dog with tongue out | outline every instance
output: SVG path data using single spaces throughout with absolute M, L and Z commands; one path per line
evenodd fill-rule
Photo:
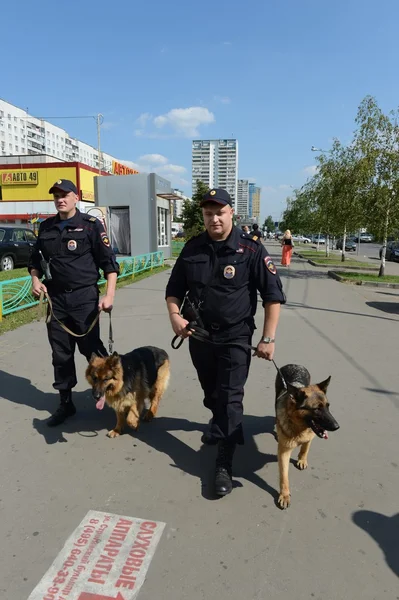
M 300 365 L 290 364 L 282 367 L 276 377 L 275 386 L 276 395 L 275 399 L 276 421 L 276 428 L 278 444 L 278 459 L 280 479 L 280 495 L 278 501 L 280 508 L 285 509 L 290 505 L 291 498 L 288 475 L 291 454 L 294 448 L 300 447 L 297 463 L 297 467 L 301 470 L 308 468 L 307 459 L 311 443 L 315 436 L 327 440 L 329 432 L 339 430 L 339 425 L 329 410 L 329 403 L 326 393 L 332 377 L 329 377 L 320 383 L 311 385 L 311 377 L 307 369 Z

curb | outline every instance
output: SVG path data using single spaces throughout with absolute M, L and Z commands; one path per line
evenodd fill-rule
M 363 280 L 358 281 L 354 281 L 350 279 L 341 276 L 337 273 L 333 271 L 328 271 L 328 276 L 333 279 L 337 281 L 350 284 L 375 288 L 384 288 L 399 289 L 399 283 L 380 282 L 362 281 Z
M 294 253 L 298 257 L 306 261 L 313 266 L 317 267 L 328 268 L 334 268 L 344 270 L 367 271 L 371 273 L 378 272 L 378 268 L 371 267 L 347 266 L 343 263 L 339 264 L 321 264 L 300 254 Z

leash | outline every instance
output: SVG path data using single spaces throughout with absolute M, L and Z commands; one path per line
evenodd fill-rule
M 55 316 L 53 309 L 53 305 L 50 297 L 47 292 L 41 291 L 39 299 L 38 314 L 38 321 L 40 321 L 43 316 L 44 300 L 46 297 L 48 304 L 48 312 L 45 321 L 46 324 L 50 322 L 52 317 L 61 327 L 65 331 L 72 336 L 77 338 L 81 338 L 86 336 L 90 333 L 97 323 L 100 317 L 102 311 L 100 310 L 90 325 L 87 331 L 82 334 L 78 334 L 74 332 L 70 329 Z M 113 338 L 113 333 L 111 311 L 109 311 L 109 338 L 108 342 L 109 346 L 109 353 L 112 354 L 114 341 Z
M 208 331 L 199 327 L 191 321 L 186 327 L 187 331 L 191 331 L 192 332 L 190 337 L 192 337 L 198 341 L 209 344 L 218 346 L 222 346 L 226 345 L 239 347 L 253 351 L 257 351 L 257 348 L 251 345 L 238 342 L 231 341 L 227 342 L 216 342 L 209 339 L 209 335 L 210 335 Z M 177 345 L 176 342 L 180 336 L 175 335 L 171 342 L 171 346 L 174 350 L 178 350 L 182 345 L 185 339 L 186 338 L 181 338 Z M 280 377 L 285 388 L 287 389 L 287 385 L 281 371 L 277 365 L 274 359 L 270 360 L 272 361 Z

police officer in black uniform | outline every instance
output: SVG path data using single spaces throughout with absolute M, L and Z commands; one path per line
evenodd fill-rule
M 201 204 L 206 231 L 187 242 L 173 268 L 166 290 L 166 301 L 173 331 L 182 338 L 188 337 L 190 354 L 204 393 L 204 406 L 211 410 L 213 416 L 208 430 L 202 437 L 203 443 L 218 445 L 215 475 L 215 493 L 221 497 L 232 491 L 232 460 L 236 444 L 244 444 L 242 423 L 244 386 L 248 375 L 251 359 L 250 347 L 255 326 L 254 317 L 257 307 L 257 290 L 262 297 L 265 315 L 263 330 L 255 355 L 268 360 L 273 359 L 275 338 L 281 305 L 286 301 L 281 282 L 275 266 L 263 245 L 233 225 L 233 211 L 231 198 L 225 189 L 212 189 L 205 195 Z M 186 325 L 194 320 L 208 332 L 210 344 L 195 338 Z M 197 319 L 193 318 L 193 310 L 197 312 Z
M 32 292 L 35 297 L 39 297 L 42 291 L 48 293 L 52 302 L 54 314 L 47 325 L 48 337 L 52 350 L 52 360 L 54 368 L 54 379 L 53 387 L 60 393 L 60 406 L 47 422 L 48 426 L 52 427 L 63 423 L 66 418 L 75 414 L 76 409 L 72 401 L 72 389 L 77 382 L 74 358 L 75 344 L 88 361 L 93 353 L 106 356 L 107 352 L 100 338 L 99 321 L 85 337 L 75 337 L 66 331 L 59 322 L 76 334 L 82 334 L 86 332 L 100 310 L 108 311 L 112 309 L 118 272 L 119 268 L 107 235 L 100 221 L 96 218 L 81 212 L 76 208 L 78 197 L 78 190 L 72 181 L 61 179 L 52 186 L 48 193 L 53 194 L 57 215 L 42 222 L 39 229 L 38 238 L 28 268 L 32 278 Z M 107 282 L 107 291 L 105 296 L 100 299 L 97 284 L 100 277 L 99 268 L 103 269 Z

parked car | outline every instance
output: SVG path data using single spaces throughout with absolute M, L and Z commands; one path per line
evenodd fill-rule
M 18 267 L 23 267 L 28 265 L 29 258 L 37 238 L 33 231 L 25 227 L 16 225 L 2 225 L 0 222 L 0 271 L 8 271 Z
M 345 245 L 345 251 L 356 251 L 357 247 L 357 245 L 354 240 L 353 238 L 346 238 Z M 336 249 L 338 250 L 342 250 L 343 242 L 343 238 L 341 238 L 337 240 L 336 245 Z
M 293 235 L 292 238 L 294 242 L 297 241 L 297 242 L 306 243 L 311 243 L 311 239 L 303 235 Z
M 311 239 L 311 241 L 313 244 L 317 244 L 317 243 L 321 244 L 325 244 L 326 242 L 325 237 L 321 235 L 313 235 Z
M 391 261 L 395 261 L 399 262 L 399 241 L 391 241 L 387 243 L 386 252 L 386 260 Z M 381 247 L 379 251 L 379 257 L 381 260 L 382 256 L 382 253 L 383 247 Z
M 360 234 L 360 243 L 372 243 L 374 238 L 373 237 L 371 234 L 365 232 Z M 359 236 L 357 235 L 353 238 L 355 242 L 359 242 Z

